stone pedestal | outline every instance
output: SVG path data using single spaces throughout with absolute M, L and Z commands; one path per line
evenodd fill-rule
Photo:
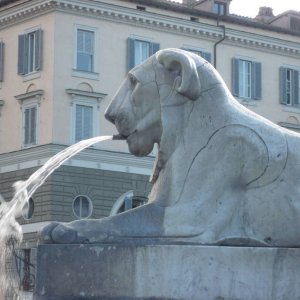
M 142 246 L 120 245 L 106 245 L 102 244 L 92 245 L 43 245 L 38 248 L 36 300 L 113 299 L 158 299 L 235 300 L 292 300 L 300 299 L 300 249 L 266 248 L 181 245 L 150 245 Z

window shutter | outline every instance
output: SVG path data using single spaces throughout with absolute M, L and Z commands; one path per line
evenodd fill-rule
M 299 106 L 298 105 L 300 104 L 299 97 L 299 71 L 295 70 L 293 72 L 293 105 Z
M 234 96 L 239 96 L 239 59 L 233 58 L 232 61 L 232 92 Z
M 261 71 L 262 73 L 262 68 L 261 63 L 257 62 L 253 62 L 252 65 L 252 75 L 251 73 L 252 79 L 251 77 L 252 84 L 251 89 L 252 87 L 252 98 L 256 100 L 261 100 L 262 96 L 262 76 Z
M 132 69 L 134 66 L 134 56 L 135 58 L 134 51 L 135 53 L 134 48 L 135 40 L 131 38 L 128 38 L 127 43 L 127 61 L 128 67 L 127 65 L 128 71 Z
M 154 54 L 158 51 L 159 51 L 160 47 L 160 44 L 158 43 L 151 43 L 150 52 L 150 56 Z
M 207 52 L 202 52 L 202 55 L 201 56 L 206 60 L 211 63 L 211 53 Z
M 27 36 L 25 35 L 19 35 L 18 40 L 18 73 L 19 75 L 23 75 L 27 73 L 27 54 L 28 56 L 27 49 L 26 45 L 27 43 Z
M 30 109 L 26 108 L 28 109 L 25 109 L 24 116 L 24 145 L 28 145 L 30 142 Z
M 30 144 L 36 144 L 36 127 L 37 113 L 37 109 L 36 107 L 32 107 L 30 110 L 31 114 L 30 112 Z
M 42 60 L 43 36 L 43 31 L 40 29 L 35 32 L 35 40 L 36 38 L 35 45 L 35 70 L 38 71 L 42 69 Z
M 75 122 L 75 142 L 82 140 L 83 133 L 82 132 L 83 114 L 82 110 L 83 106 L 79 105 L 76 105 Z
M 92 115 L 93 111 L 92 107 L 86 106 L 84 106 L 83 109 L 83 139 L 86 139 L 92 137 L 92 128 L 93 124 Z
M 0 82 L 2 82 L 4 78 L 4 43 L 2 42 L 0 42 Z
M 287 72 L 287 68 L 281 67 L 280 68 L 280 103 L 283 104 L 287 104 L 287 93 L 286 84 Z

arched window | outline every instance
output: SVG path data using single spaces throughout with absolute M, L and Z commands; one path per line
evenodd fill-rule
M 91 215 L 93 211 L 93 206 L 92 202 L 88 197 L 83 195 L 80 195 L 76 197 L 73 202 L 73 211 L 75 216 L 80 219 L 89 218 Z
M 133 191 L 128 191 L 120 196 L 117 200 L 113 206 L 111 210 L 110 216 L 112 216 L 125 211 L 132 209 L 145 204 L 148 202 L 148 198 L 144 196 L 135 196 L 133 195 Z

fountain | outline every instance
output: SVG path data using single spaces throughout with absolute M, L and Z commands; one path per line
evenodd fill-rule
M 179 49 L 166 49 L 160 51 L 140 65 L 131 70 L 104 115 L 117 127 L 119 139 L 126 139 L 130 152 L 138 157 L 150 154 L 154 144 L 158 143 L 158 152 L 151 179 L 153 184 L 148 204 L 120 214 L 98 220 L 80 220 L 65 224 L 54 222 L 43 228 L 40 234 L 37 261 L 37 283 L 35 295 L 37 300 L 112 299 L 184 299 L 209 300 L 222 299 L 265 300 L 284 299 L 295 300 L 300 298 L 300 213 L 299 208 L 300 158 L 299 154 L 300 136 L 284 129 L 249 111 L 233 98 L 219 74 L 208 62 L 198 56 Z M 21 187 L 19 194 L 27 194 Z
M 81 151 L 90 146 L 103 141 L 113 139 L 113 136 L 101 136 L 81 141 L 63 150 L 51 158 L 40 168 L 35 172 L 24 182 L 19 181 L 14 184 L 15 191 L 13 199 L 7 202 L 0 196 L 0 299 L 4 299 L 8 286 L 9 281 L 13 280 L 13 278 L 7 278 L 6 270 L 5 266 L 8 259 L 12 256 L 13 252 L 22 242 L 22 230 L 16 219 L 21 216 L 22 211 L 28 202 L 29 199 L 34 193 L 56 169 L 69 159 Z

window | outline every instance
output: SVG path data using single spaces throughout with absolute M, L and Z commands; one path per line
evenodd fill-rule
M 132 190 L 121 195 L 115 202 L 111 210 L 110 215 L 111 216 L 115 215 L 122 212 L 141 206 L 147 203 L 148 202 L 148 198 L 144 196 L 134 196 L 134 194 Z
M 77 29 L 77 38 L 76 65 L 76 69 L 79 71 L 90 72 L 94 72 L 94 63 L 95 35 L 93 31 L 81 29 Z
M 300 32 L 300 18 L 296 17 L 291 17 L 290 22 L 290 29 L 297 32 Z
M 93 209 L 92 201 L 86 196 L 80 195 L 75 198 L 73 202 L 73 211 L 75 216 L 80 219 L 87 218 L 91 216 Z
M 23 112 L 23 136 L 24 140 L 23 142 L 24 146 L 29 146 L 38 144 L 37 143 L 37 105 L 33 105 L 33 106 L 24 107 Z
M 281 67 L 280 70 L 280 103 L 286 105 L 295 106 L 299 106 L 300 102 L 300 89 L 300 80 L 299 71 L 294 69 Z
M 4 78 L 4 44 L 1 40 L 0 42 L 0 82 L 2 82 Z
M 184 50 L 188 51 L 197 55 L 203 58 L 209 62 L 211 62 L 211 53 L 205 51 L 192 49 L 185 49 L 184 47 Z
M 232 70 L 233 76 L 232 80 L 233 88 L 233 94 L 238 97 L 248 99 L 253 99 L 257 100 L 261 99 L 261 63 L 248 60 L 234 58 L 232 62 L 233 62 L 233 66 Z
M 91 138 L 93 135 L 93 107 L 87 105 L 75 104 L 75 142 L 78 142 L 85 139 Z
M 29 198 L 28 202 L 27 202 L 23 208 L 22 213 L 23 218 L 26 220 L 30 220 L 32 218 L 34 211 L 34 202 L 32 198 Z
M 100 102 L 107 94 L 92 91 L 92 87 L 86 83 L 82 83 L 78 86 L 83 89 L 66 89 L 66 91 L 71 97 L 71 111 L 70 109 L 71 117 L 71 127 L 70 142 L 74 143 L 84 139 L 90 138 L 99 135 Z M 90 91 L 87 90 L 90 89 Z
M 18 62 L 18 74 L 23 75 L 41 70 L 42 64 L 42 29 L 36 30 L 19 36 Z
M 148 58 L 159 50 L 159 45 L 158 43 L 154 43 L 147 41 L 137 39 L 129 38 L 128 41 L 128 70 L 129 70 L 136 66 L 140 64 Z
M 226 13 L 226 4 L 224 3 L 219 2 L 215 2 L 213 8 L 213 12 L 218 14 L 221 15 L 225 15 Z
M 148 200 L 148 198 L 146 197 L 138 196 L 134 196 L 132 197 L 125 197 L 124 200 L 123 205 L 119 208 L 118 213 L 122 212 L 138 207 L 146 204 Z

